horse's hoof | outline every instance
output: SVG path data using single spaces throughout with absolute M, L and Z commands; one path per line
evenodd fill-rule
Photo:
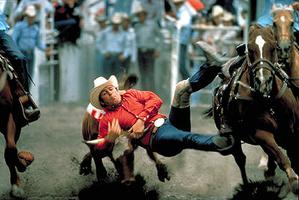
M 132 186 L 135 182 L 136 184 L 136 181 L 134 177 L 130 177 L 130 178 L 122 180 L 121 183 L 123 185 L 128 186 Z
M 16 165 L 17 170 L 20 172 L 25 172 L 27 168 L 26 165 L 27 167 L 26 161 L 22 159 L 19 159 L 19 161 Z
M 32 153 L 28 151 L 20 151 L 18 154 L 19 159 L 23 159 L 25 161 L 26 165 L 27 168 L 34 160 L 34 157 Z
M 299 178 L 295 179 L 292 181 L 290 183 L 291 190 L 294 194 L 299 195 L 299 179 L 297 179 Z
M 10 192 L 11 196 L 12 196 L 19 199 L 24 199 L 25 197 L 25 193 L 23 189 L 19 186 L 18 186 L 15 184 L 13 184 L 11 190 L 11 194 Z
M 170 178 L 167 167 L 165 166 L 167 165 L 161 164 L 157 164 L 156 166 L 158 173 L 158 177 L 161 182 L 165 182 L 165 180 L 168 180 L 169 182 Z

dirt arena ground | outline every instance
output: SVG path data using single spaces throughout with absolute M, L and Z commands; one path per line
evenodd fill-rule
M 46 107 L 41 107 L 41 118 L 23 129 L 18 145 L 19 150 L 29 150 L 34 154 L 35 160 L 25 173 L 21 174 L 22 184 L 26 194 L 26 199 L 33 200 L 58 200 L 91 199 L 90 195 L 95 195 L 97 198 L 92 199 L 106 199 L 101 197 L 101 185 L 97 184 L 95 174 L 84 176 L 79 175 L 79 162 L 88 150 L 87 146 L 81 142 L 81 121 L 86 105 L 80 104 L 54 104 Z M 241 181 L 240 174 L 232 156 L 223 156 L 217 153 L 191 150 L 186 150 L 178 156 L 169 158 L 160 156 L 161 160 L 168 165 L 171 176 L 171 180 L 165 183 L 159 182 L 156 175 L 155 166 L 149 159 L 143 149 L 139 148 L 135 155 L 135 172 L 138 176 L 143 189 L 162 200 L 220 200 L 232 197 L 234 189 Z M 259 159 L 262 153 L 259 147 L 243 144 L 244 151 L 247 156 L 247 169 L 250 179 L 255 180 L 263 180 L 263 171 L 258 168 Z M 192 108 L 192 127 L 194 132 L 207 133 L 215 134 L 216 130 L 213 124 L 212 120 L 202 118 L 202 109 L 198 108 Z M 0 160 L 0 200 L 7 200 L 14 199 L 9 196 L 10 189 L 8 169 L 2 156 Z M 115 172 L 111 163 L 108 159 L 104 159 L 104 163 L 112 177 Z M 4 137 L 0 138 L 0 155 L 3 155 L 4 147 Z M 278 169 L 276 170 L 282 182 L 285 180 L 284 174 Z M 292 194 L 288 194 L 286 199 L 293 200 L 298 199 Z M 168 112 L 168 107 L 164 107 L 162 110 L 166 115 Z M 116 185 L 109 185 L 117 187 L 117 183 L 113 183 Z M 112 189 L 111 192 L 118 192 Z

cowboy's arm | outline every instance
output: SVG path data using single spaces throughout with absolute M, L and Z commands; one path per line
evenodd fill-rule
M 142 91 L 134 90 L 137 100 L 143 104 L 144 104 L 144 108 L 142 112 L 138 114 L 138 118 L 134 125 L 133 125 L 129 131 L 134 138 L 140 138 L 144 133 L 145 126 L 145 122 L 147 119 L 152 117 L 157 114 L 159 109 L 161 106 L 163 102 L 157 95 L 152 92 L 146 91 Z
M 121 133 L 121 128 L 119 124 L 118 119 L 112 119 L 112 121 L 110 122 L 106 120 L 102 120 L 100 124 L 99 134 L 98 135 L 98 139 L 102 139 L 101 141 L 96 144 L 96 148 L 101 149 L 101 150 L 104 149 L 111 147 L 111 145 L 113 145 L 116 139 Z
M 138 119 L 145 121 L 149 118 L 155 116 L 158 112 L 163 103 L 163 102 L 159 96 L 152 92 L 148 91 L 143 91 L 133 90 L 133 93 L 136 97 L 138 102 L 142 103 L 144 106 L 144 107 L 143 111 L 138 114 Z

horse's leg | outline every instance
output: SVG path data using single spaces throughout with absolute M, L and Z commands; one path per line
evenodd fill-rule
M 135 182 L 134 169 L 134 149 L 132 148 L 128 148 L 130 149 L 125 150 L 123 154 L 116 159 L 116 164 L 120 177 L 122 185 L 123 184 L 128 186 Z
M 17 128 L 12 115 L 11 112 L 8 117 L 7 127 L 6 131 L 7 133 L 5 137 L 6 143 L 5 151 L 4 154 L 5 160 L 10 172 L 10 180 L 12 187 L 12 195 L 18 197 L 23 197 L 24 193 L 23 189 L 20 188 L 20 184 L 21 182 L 15 167 L 19 166 L 20 171 L 26 171 L 24 170 L 23 170 L 25 166 L 22 167 L 22 164 L 18 157 L 17 153 L 18 153 L 16 145 L 16 142 L 19 137 L 20 133 L 20 128 Z
M 107 178 L 107 171 L 103 164 L 103 163 L 102 159 L 107 156 L 107 154 L 103 152 L 101 152 L 98 150 L 92 149 L 91 152 L 92 158 L 94 159 L 96 170 L 96 174 L 98 181 L 100 181 L 106 178 Z
M 299 173 L 299 157 L 298 152 L 297 154 L 298 148 L 299 135 L 297 132 L 297 134 L 294 138 L 290 138 L 290 143 L 287 149 L 287 151 L 286 151 L 289 158 L 291 162 L 291 165 L 294 170 L 298 175 Z
M 247 177 L 245 165 L 246 165 L 246 156 L 243 151 L 241 145 L 241 141 L 236 141 L 236 142 L 233 148 L 232 153 L 233 156 L 239 168 L 241 175 L 243 183 L 244 184 L 248 184 L 248 179 Z
M 261 130 L 257 130 L 255 136 L 255 137 L 260 144 L 261 146 L 267 154 L 271 157 L 275 158 L 276 161 L 278 165 L 282 170 L 286 172 L 288 178 L 290 183 L 292 192 L 298 195 L 299 191 L 299 180 L 298 176 L 294 171 L 291 166 L 290 160 L 288 158 L 283 152 L 278 145 L 275 140 L 273 134 L 267 131 Z
M 269 155 L 267 165 L 267 169 L 265 169 L 264 174 L 264 175 L 266 179 L 272 177 L 274 177 L 276 173 L 275 172 L 275 171 L 277 167 L 277 165 L 275 161 L 275 157 L 274 159 L 271 155 L 270 157 Z
M 165 164 L 161 162 L 158 158 L 153 152 L 148 149 L 146 150 L 149 157 L 152 161 L 154 161 L 156 166 L 158 177 L 161 182 L 163 182 L 166 180 L 164 179 L 169 180 L 170 180 L 170 176 L 169 175 L 168 170 Z
M 89 153 L 85 154 L 80 164 L 80 169 L 79 174 L 82 175 L 87 175 L 92 173 L 92 166 L 91 168 L 92 157 L 91 152 L 87 152 Z

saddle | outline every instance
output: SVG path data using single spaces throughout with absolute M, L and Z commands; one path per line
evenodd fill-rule
M 14 103 L 18 106 L 15 106 L 13 112 L 14 112 L 14 116 L 17 117 L 19 125 L 22 127 L 38 119 L 40 115 L 40 113 L 37 106 L 33 100 L 31 96 L 24 88 L 18 77 L 18 75 L 11 65 L 8 59 L 7 59 L 2 55 L 0 53 L 0 60 L 1 64 L 0 66 L 7 74 L 8 80 L 11 84 L 11 92 L 14 97 Z M 33 110 L 33 112 L 29 112 L 25 110 L 30 106 L 31 106 Z

